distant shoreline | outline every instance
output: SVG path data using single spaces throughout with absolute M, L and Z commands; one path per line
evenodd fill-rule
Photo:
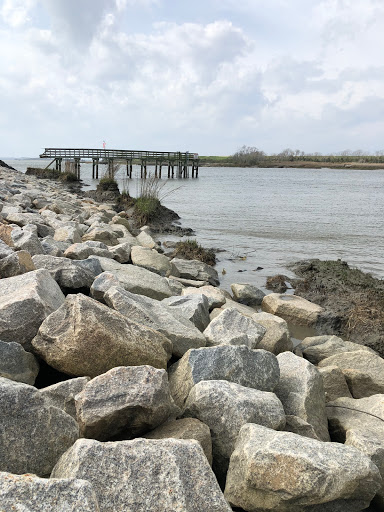
M 338 169 L 351 170 L 349 169 L 358 170 L 384 170 L 384 163 L 365 163 L 353 162 L 343 163 L 321 162 L 310 161 L 274 162 L 268 162 L 266 161 L 262 162 L 258 165 L 237 165 L 231 162 L 227 162 L 201 161 L 200 159 L 199 167 L 215 167 L 248 168 L 292 168 L 315 169 Z

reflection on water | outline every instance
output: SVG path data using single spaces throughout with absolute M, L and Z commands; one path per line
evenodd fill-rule
M 170 180 L 168 188 L 182 187 L 164 199 L 164 204 L 180 214 L 182 226 L 193 228 L 199 242 L 204 246 L 217 248 L 225 251 L 218 254 L 219 262 L 216 267 L 221 278 L 221 286 L 229 290 L 230 283 L 251 283 L 263 289 L 266 277 L 277 273 L 293 276 L 285 266 L 290 262 L 309 258 L 332 259 L 342 258 L 350 264 L 379 277 L 384 278 L 384 241 L 383 237 L 384 199 L 384 170 L 363 171 L 347 169 L 343 170 L 200 168 L 198 179 Z M 81 171 L 86 190 L 97 186 L 91 177 L 92 168 L 91 164 L 82 164 Z M 139 179 L 127 180 L 119 176 L 120 188 L 127 188 L 133 197 L 137 193 Z M 40 160 L 32 162 L 16 160 L 6 162 L 19 170 L 25 170 L 28 164 L 44 166 Z M 133 173 L 138 176 L 138 166 Z

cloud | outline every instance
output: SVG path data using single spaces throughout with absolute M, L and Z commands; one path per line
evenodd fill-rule
M 12 146 L 11 134 L 19 133 L 28 146 L 48 144 L 86 145 L 100 139 L 115 140 L 114 146 L 166 148 L 188 147 L 201 153 L 229 154 L 243 144 L 257 146 L 271 153 L 288 146 L 323 152 L 336 145 L 340 148 L 358 146 L 358 137 L 381 147 L 376 111 L 380 113 L 384 95 L 382 88 L 384 69 L 381 63 L 383 4 L 377 0 L 276 0 L 267 5 L 260 0 L 237 2 L 230 0 L 197 0 L 193 3 L 172 5 L 162 0 L 5 0 L 0 11 L 3 23 L 0 27 L 2 72 L 0 78 L 1 144 Z M 10 154 L 6 147 L 0 146 L 0 154 Z

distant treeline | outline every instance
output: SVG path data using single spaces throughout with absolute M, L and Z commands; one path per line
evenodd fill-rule
M 232 155 L 224 157 L 214 156 L 206 156 L 200 157 L 201 162 L 223 164 L 229 164 L 239 166 L 260 166 L 264 163 L 270 165 L 274 163 L 293 162 L 313 162 L 338 164 L 351 163 L 366 163 L 364 164 L 384 163 L 384 150 L 376 151 L 373 155 L 361 150 L 346 150 L 333 154 L 324 155 L 320 153 L 306 153 L 300 150 L 293 150 L 288 148 L 279 153 L 275 154 L 269 155 L 255 147 L 243 146 Z

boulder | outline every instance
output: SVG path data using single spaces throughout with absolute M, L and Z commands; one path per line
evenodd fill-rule
M 43 397 L 35 387 L 0 377 L 0 470 L 18 474 L 27 473 L 34 473 L 40 476 L 49 475 L 53 467 L 59 458 L 79 437 L 78 427 L 74 419 L 60 409 L 53 407 Z
M 359 512 L 368 506 L 382 483 L 379 472 L 369 458 L 353 448 L 335 443 L 326 443 L 304 437 L 288 432 L 279 432 L 254 424 L 246 424 L 241 429 L 230 461 L 225 490 L 225 497 L 232 506 L 240 507 L 246 511 L 301 512 Z
M 122 242 L 124 243 L 120 243 L 117 245 L 111 246 L 110 245 L 109 250 L 112 255 L 113 259 L 122 264 L 127 263 L 131 261 L 131 243 L 127 242 Z
M 250 284 L 245 284 L 235 283 L 231 285 L 231 289 L 233 294 L 234 300 L 238 302 L 252 307 L 256 306 L 260 306 L 265 295 L 263 291 L 254 286 Z
M 1 510 L 5 512 L 17 511 L 30 512 L 100 512 L 96 496 L 91 484 L 85 480 L 75 479 L 50 479 L 40 478 L 34 475 L 29 474 L 25 475 L 15 475 L 10 473 L 0 472 L 0 494 Z
M 280 353 L 293 350 L 293 344 L 291 340 L 287 322 L 283 319 L 275 315 L 269 313 L 261 312 L 252 315 L 252 320 L 266 329 L 266 332 L 257 347 L 271 352 L 277 355 Z
M 171 394 L 177 406 L 182 408 L 193 386 L 201 381 L 214 380 L 226 380 L 246 387 L 258 389 L 262 391 L 273 391 L 278 383 L 280 374 L 276 356 L 263 350 L 251 350 L 244 346 L 238 346 L 222 345 L 222 346 L 202 348 L 188 351 L 179 361 L 171 366 L 169 370 L 169 377 Z
M 0 224 L 0 260 L 7 257 L 8 256 L 12 255 L 14 252 L 12 248 L 4 242 L 1 238 L 1 229 L 7 227 Z
M 142 512 L 176 511 L 181 512 L 232 512 L 224 498 L 202 449 L 198 441 L 171 439 L 160 440 L 142 439 L 127 441 L 102 443 L 94 440 L 82 439 L 64 454 L 54 469 L 52 478 L 80 478 L 89 481 L 94 487 L 100 506 L 102 512 L 125 512 L 129 511 Z
M 145 268 L 150 271 L 160 275 L 168 277 L 172 272 L 172 265 L 168 257 L 162 254 L 159 254 L 156 250 L 144 247 L 138 246 L 133 246 L 131 250 L 131 259 L 133 264 L 137 266 Z
M 156 242 L 152 237 L 149 231 L 142 230 L 136 238 L 137 242 L 143 247 L 145 247 L 151 249 L 157 247 L 157 243 Z
M 90 293 L 91 297 L 100 302 L 105 303 L 104 296 L 107 291 L 112 287 L 120 286 L 119 280 L 117 279 L 113 273 L 109 272 L 103 272 L 98 275 L 92 284 L 90 289 Z
M 344 340 L 334 335 L 330 336 L 323 336 L 307 337 L 299 344 L 297 346 L 301 351 L 306 359 L 315 365 L 319 364 L 322 360 L 339 353 L 358 351 L 365 351 L 376 354 L 373 350 L 363 345 Z
M 86 384 L 90 381 L 90 377 L 79 377 L 77 378 L 65 380 L 39 390 L 43 396 L 51 405 L 64 411 L 75 419 L 77 419 L 76 413 L 75 396 L 83 390 Z
M 364 398 L 357 399 L 342 397 L 327 403 L 326 409 L 328 418 L 330 432 L 332 439 L 337 442 L 345 442 L 347 434 L 351 430 L 359 430 L 363 432 L 374 432 L 377 439 L 381 439 L 384 443 L 384 395 L 379 394 Z
M 172 297 L 173 293 L 166 278 L 162 277 L 155 273 L 134 265 L 128 264 L 121 264 L 116 261 L 98 257 L 97 259 L 100 261 L 103 271 L 112 272 L 119 281 L 121 286 L 132 293 L 143 295 L 157 300 L 161 300 L 168 297 Z
M 103 441 L 119 438 L 131 439 L 149 431 L 165 422 L 173 409 L 169 390 L 167 372 L 146 365 L 131 367 L 116 367 L 88 382 L 83 389 L 76 397 L 76 403 L 77 417 L 82 437 L 97 439 Z
M 56 257 L 48 255 L 37 255 L 32 258 L 36 268 L 43 268 L 48 270 L 55 281 L 63 288 L 69 290 L 86 289 L 91 287 L 94 280 L 102 271 L 99 261 L 95 258 L 85 260 L 77 261 L 62 257 Z
M 128 319 L 119 313 L 80 293 L 75 295 L 68 295 L 63 305 L 43 322 L 33 342 L 34 351 L 39 355 L 52 367 L 69 375 L 95 377 L 117 366 L 135 366 L 148 364 L 158 368 L 165 368 L 172 352 L 172 344 L 166 337 L 154 330 L 139 324 Z
M 32 260 L 30 253 L 22 250 L 23 251 L 13 252 L 7 256 L 0 260 L 0 278 L 4 278 L 11 277 L 23 274 L 30 271 L 37 270 Z
M 0 341 L 0 377 L 6 378 L 14 381 L 21 382 L 26 384 L 33 385 L 39 371 L 39 365 L 34 355 L 24 350 L 24 348 L 19 343 L 11 342 L 6 342 Z
M 109 250 L 108 251 L 108 246 L 101 242 L 93 241 L 86 241 L 88 242 L 77 243 L 73 244 L 65 250 L 64 255 L 67 259 L 68 258 L 75 260 L 83 260 L 87 258 L 92 255 L 95 255 L 103 257 L 111 258 L 112 256 Z
M 169 421 L 158 427 L 146 434 L 141 436 L 141 437 L 149 439 L 167 439 L 171 438 L 178 439 L 185 439 L 183 440 L 192 439 L 198 441 L 203 449 L 210 465 L 212 465 L 212 443 L 210 430 L 207 425 L 196 418 L 182 418 L 175 420 Z
M 178 357 L 182 357 L 190 348 L 199 348 L 205 346 L 206 342 L 204 335 L 187 319 L 180 321 L 160 302 L 145 296 L 134 294 L 123 289 L 123 288 L 114 286 L 109 288 L 104 295 L 104 300 L 106 304 L 128 318 L 140 324 L 151 328 L 166 336 L 173 343 L 173 354 Z
M 354 398 L 361 398 L 370 396 L 376 394 L 384 393 L 384 360 L 379 356 L 366 350 L 339 353 L 322 360 L 319 364 L 319 367 L 336 366 L 342 371 L 345 377 L 351 393 Z
M 206 281 L 210 284 L 214 286 L 219 286 L 219 279 L 217 271 L 210 266 L 200 261 L 196 260 L 186 260 L 179 258 L 175 258 L 171 260 L 174 265 L 179 273 L 180 277 L 183 278 L 194 280 Z
M 108 246 L 113 246 L 119 244 L 118 235 L 113 230 L 111 226 L 106 225 L 102 227 L 96 227 L 92 228 L 83 235 L 81 239 L 83 242 L 90 241 L 98 241 L 102 242 Z
M 171 297 L 162 300 L 162 303 L 168 306 L 173 315 L 177 314 L 177 318 L 181 315 L 189 320 L 202 332 L 208 325 L 210 321 L 209 312 L 209 304 L 205 295 L 189 295 L 181 297 Z
M 43 320 L 63 304 L 65 298 L 58 285 L 51 276 L 48 271 L 44 269 L 29 272 L 25 274 L 0 280 L 0 339 L 7 342 L 12 341 L 18 342 L 27 350 L 31 350 L 31 341 L 36 334 Z
M 75 223 L 71 225 L 63 225 L 55 229 L 54 238 L 57 241 L 66 242 L 71 244 L 78 243 L 82 243 L 82 231 L 79 225 Z
M 226 301 L 224 305 L 219 308 L 217 308 L 213 309 L 210 316 L 211 320 L 212 320 L 218 316 L 223 310 L 231 308 L 232 309 L 236 309 L 237 311 L 245 316 L 252 317 L 256 310 L 248 306 L 238 303 L 230 298 L 226 298 Z
M 291 432 L 302 436 L 314 439 L 321 441 L 315 431 L 312 425 L 311 425 L 304 420 L 297 416 L 291 415 L 286 415 L 286 424 L 283 430 L 287 432 Z
M 184 416 L 197 418 L 209 426 L 212 437 L 213 461 L 213 468 L 220 482 L 224 480 L 228 465 L 230 456 L 234 448 L 237 437 L 241 427 L 247 423 L 257 423 L 275 429 L 282 429 L 285 425 L 285 413 L 281 403 L 274 393 L 262 391 L 242 386 L 238 384 L 221 380 L 212 380 L 198 382 L 190 392 L 185 404 Z
M 226 297 L 224 292 L 220 289 L 211 285 L 206 285 L 198 288 L 190 286 L 183 288 L 181 293 L 184 297 L 184 295 L 198 294 L 203 294 L 207 297 L 209 305 L 209 309 L 210 311 L 215 308 L 219 308 L 224 305 L 226 301 Z
M 26 226 L 22 228 L 13 229 L 11 234 L 13 243 L 12 247 L 13 246 L 16 251 L 22 250 L 27 252 L 31 255 L 44 254 L 44 250 L 38 237 L 36 233 L 30 230 L 28 226 Z
M 346 380 L 342 371 L 336 366 L 328 366 L 323 368 L 319 368 L 319 371 L 323 379 L 323 383 L 325 394 L 326 402 L 335 400 L 340 397 L 346 397 L 353 398 L 349 390 Z
M 319 318 L 319 316 L 324 310 L 319 306 L 310 302 L 303 298 L 298 296 L 273 293 L 265 296 L 262 302 L 262 308 L 264 312 L 270 313 L 281 317 L 290 323 L 303 326 L 312 326 L 316 324 Z
M 258 348 L 267 330 L 263 326 L 258 324 L 252 319 L 243 315 L 233 308 L 229 308 L 221 312 L 208 326 L 204 331 L 208 346 L 229 345 L 235 345 L 239 346 L 244 345 L 251 349 Z
M 41 243 L 45 254 L 53 256 L 62 257 L 64 256 L 64 253 L 67 248 L 70 247 L 70 243 L 58 241 L 54 240 L 51 236 L 48 236 L 41 240 Z
M 285 352 L 277 355 L 280 371 L 280 379 L 278 384 L 275 389 L 276 394 L 282 402 L 286 414 L 297 416 L 312 425 L 319 439 L 323 441 L 329 441 L 329 437 L 326 412 L 325 407 L 325 395 L 322 378 L 317 368 L 307 361 L 290 352 Z

